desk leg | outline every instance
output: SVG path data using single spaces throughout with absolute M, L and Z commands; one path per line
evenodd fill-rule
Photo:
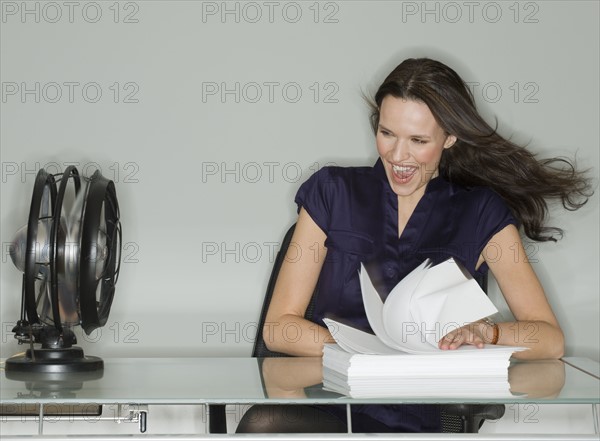
M 205 404 L 206 426 L 205 425 L 208 434 L 227 434 L 227 413 L 225 404 Z
M 39 407 L 39 412 L 38 431 L 38 435 L 42 435 L 43 433 L 44 410 L 44 404 L 40 404 Z
M 140 410 L 139 415 L 139 429 L 141 433 L 145 433 L 147 429 L 147 411 L 143 410 Z
M 351 410 L 351 406 L 350 404 L 346 404 L 347 423 L 347 433 L 351 434 L 352 432 L 352 427 Z
M 593 405 L 592 403 L 592 414 L 595 434 L 600 435 L 600 430 L 599 426 L 600 422 L 600 416 L 598 410 L 598 404 L 594 403 Z

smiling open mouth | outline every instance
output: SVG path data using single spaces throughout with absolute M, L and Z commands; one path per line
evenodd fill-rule
M 392 165 L 393 174 L 396 181 L 403 183 L 407 182 L 414 176 L 418 169 L 418 167 L 414 166 L 404 166 Z

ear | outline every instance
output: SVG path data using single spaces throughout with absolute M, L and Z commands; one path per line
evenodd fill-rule
M 444 144 L 444 149 L 447 149 L 453 146 L 457 140 L 456 136 L 452 135 L 448 135 Z

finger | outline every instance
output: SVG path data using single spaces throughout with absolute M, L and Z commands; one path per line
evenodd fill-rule
M 485 345 L 483 340 L 479 336 L 475 336 L 473 339 L 473 341 L 471 344 L 475 346 L 480 349 L 484 348 Z
M 466 339 L 463 343 L 475 346 L 480 349 L 484 347 L 484 343 L 481 337 L 477 334 L 473 332 L 469 332 Z
M 443 337 L 442 337 L 438 343 L 439 348 L 444 350 L 449 349 L 450 344 L 451 344 L 455 337 L 455 333 L 454 331 L 447 334 Z
M 454 350 L 457 349 L 465 343 L 465 341 L 463 337 L 462 336 L 458 336 L 450 343 L 449 348 L 450 350 Z

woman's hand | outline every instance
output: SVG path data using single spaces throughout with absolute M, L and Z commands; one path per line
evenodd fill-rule
M 476 346 L 478 348 L 483 348 L 486 343 L 490 343 L 493 336 L 493 326 L 481 321 L 477 321 L 456 329 L 442 337 L 438 343 L 438 347 L 443 350 L 454 350 L 465 344 Z

